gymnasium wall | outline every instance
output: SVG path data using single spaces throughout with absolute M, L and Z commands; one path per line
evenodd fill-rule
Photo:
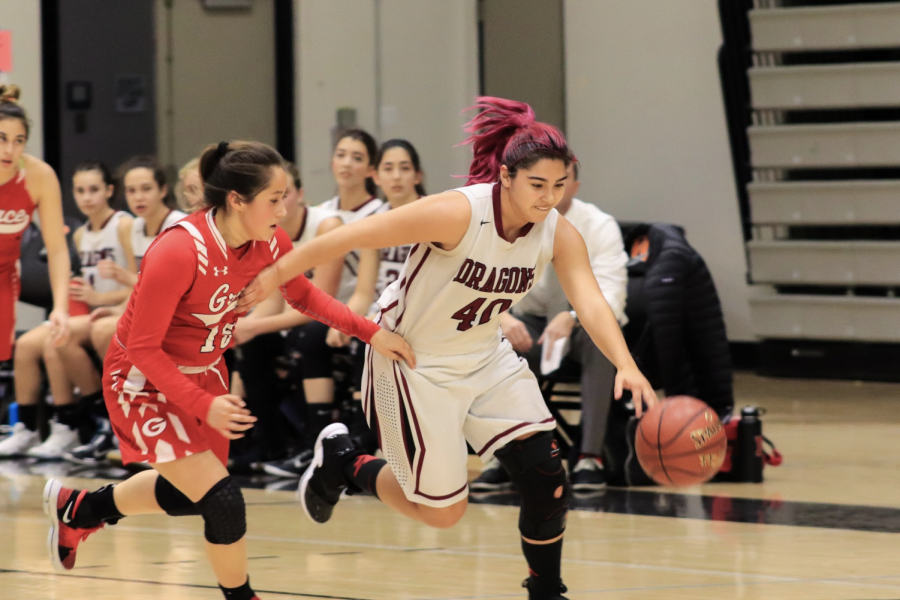
M 461 110 L 471 104 L 478 91 L 477 17 L 475 0 L 412 2 L 405 0 L 294 0 L 296 25 L 296 134 L 298 155 L 308 202 L 315 205 L 335 195 L 335 186 L 329 167 L 338 108 L 355 108 L 357 124 L 373 133 L 380 142 L 393 137 L 409 138 L 418 149 L 426 175 L 427 190 L 438 191 L 464 184 L 450 175 L 468 173 L 469 149 L 452 147 L 463 139 Z
M 214 10 L 205 9 L 199 0 L 179 0 L 169 3 L 164 0 L 156 0 L 156 39 L 158 139 L 158 151 L 161 162 L 179 167 L 195 156 L 209 143 L 232 139 L 252 139 L 275 145 L 275 119 L 274 0 L 255 0 L 250 9 Z M 171 69 L 166 59 L 171 50 Z
M 531 105 L 539 120 L 552 124 L 565 130 L 566 124 L 563 0 L 481 0 L 479 4 L 484 40 L 484 94 L 526 102 Z
M 85 159 L 99 159 L 114 169 L 132 155 L 155 154 L 157 150 L 154 69 L 154 33 L 152 29 L 154 0 L 131 0 L 126 4 L 118 0 L 79 0 L 79 2 L 59 2 L 59 88 L 61 96 L 58 103 L 60 152 L 57 173 L 61 183 L 65 211 L 68 216 L 82 218 L 75 205 L 71 183 L 75 167 Z M 91 106 L 85 110 L 75 110 L 67 105 L 66 90 L 69 82 L 87 82 L 91 87 Z M 143 104 L 123 102 L 129 96 L 118 88 L 122 77 L 139 78 L 143 81 Z M 125 208 L 123 201 L 118 208 Z
M 715 0 L 664 2 L 657 0 L 565 0 L 567 129 L 569 140 L 583 167 L 581 197 L 620 219 L 674 222 L 685 226 L 690 243 L 704 256 L 713 274 L 724 306 L 729 337 L 732 341 L 753 340 L 748 303 L 747 269 L 716 57 L 722 39 Z
M 14 70 L 10 73 L 0 73 L 0 83 L 15 83 L 23 89 L 21 103 L 27 111 L 32 123 L 31 133 L 27 148 L 28 153 L 43 158 L 42 79 L 41 64 L 40 3 L 36 1 L 8 0 L 0 0 L 0 29 L 11 31 L 13 48 L 12 57 Z

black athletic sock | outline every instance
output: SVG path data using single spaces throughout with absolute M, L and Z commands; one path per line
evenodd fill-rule
M 60 423 L 72 429 L 77 429 L 81 424 L 81 410 L 79 404 L 70 404 L 72 405 L 55 406 L 54 412 L 56 420 Z
M 522 538 L 522 550 L 528 564 L 533 587 L 531 591 L 537 590 L 551 594 L 558 594 L 561 583 L 561 563 L 563 539 L 561 538 L 553 543 L 540 545 L 528 543 Z
M 102 391 L 99 391 L 94 393 L 81 396 L 81 403 L 92 416 L 99 419 L 109 419 L 109 414 L 105 402 Z
M 91 492 L 87 493 L 75 511 L 74 516 L 71 520 L 70 525 L 79 528 L 88 528 L 95 527 L 102 523 L 113 524 L 125 516 L 119 512 L 114 500 L 114 484 L 109 484 Z
M 325 403 L 321 404 L 308 404 L 307 419 L 306 429 L 310 445 L 314 444 L 318 436 L 322 430 L 333 422 L 332 403 Z
M 380 471 L 387 464 L 385 460 L 377 458 L 371 455 L 361 454 L 344 466 L 344 474 L 347 480 L 361 489 L 367 491 L 377 497 L 379 497 L 376 488 L 377 478 Z
M 38 409 L 38 405 L 18 405 L 18 420 L 30 431 L 37 431 Z
M 236 588 L 226 588 L 220 585 L 219 586 L 224 596 L 228 600 L 254 600 L 256 597 L 255 593 L 250 586 L 248 577 L 247 581 L 242 585 Z

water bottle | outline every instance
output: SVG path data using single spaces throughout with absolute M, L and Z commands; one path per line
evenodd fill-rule
M 11 426 L 15 425 L 18 421 L 18 404 L 14 402 L 8 406 L 8 424 Z
M 762 426 L 757 407 L 744 407 L 741 411 L 741 416 L 738 428 L 736 459 L 737 481 L 744 482 L 762 483 L 763 479 L 763 449 Z

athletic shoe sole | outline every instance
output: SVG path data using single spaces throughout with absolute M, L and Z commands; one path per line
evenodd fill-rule
M 579 484 L 573 484 L 572 489 L 577 492 L 590 492 L 602 490 L 608 487 L 606 483 L 583 483 Z
M 341 434 L 350 434 L 348 429 L 343 423 L 334 423 L 324 428 L 317 438 L 314 449 L 314 456 L 312 461 L 306 471 L 301 478 L 297 493 L 304 511 L 308 518 L 313 522 L 319 524 L 312 516 L 306 504 L 306 491 L 310 480 L 316 468 L 323 466 L 323 443 L 324 439 Z
M 514 489 L 514 486 L 512 482 L 496 483 L 480 483 L 473 482 L 470 486 L 470 491 L 475 493 L 482 492 L 510 491 Z
M 264 465 L 263 469 L 267 474 L 284 478 L 292 478 L 296 479 L 301 477 L 303 473 L 296 473 L 292 471 L 285 470 L 273 465 Z
M 98 458 L 94 456 L 88 457 L 78 457 L 70 453 L 63 455 L 64 460 L 71 463 L 86 466 L 95 466 L 108 463 L 104 452 L 104 455 Z
M 63 572 L 69 571 L 63 565 L 59 557 L 58 545 L 59 543 L 59 522 L 57 513 L 58 497 L 62 487 L 61 483 L 56 479 L 49 479 L 46 484 L 43 491 L 43 506 L 44 512 L 50 523 L 50 528 L 47 541 L 48 549 L 52 566 L 56 571 Z

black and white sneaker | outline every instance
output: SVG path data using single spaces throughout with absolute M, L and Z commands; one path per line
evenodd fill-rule
M 263 470 L 268 474 L 284 478 L 299 478 L 306 472 L 313 459 L 313 450 L 304 450 L 295 457 L 277 461 L 267 462 L 263 464 Z
M 361 454 L 361 450 L 356 449 L 350 437 L 348 429 L 343 423 L 335 423 L 328 426 L 319 434 L 314 447 L 314 456 L 311 464 L 301 479 L 298 492 L 304 511 L 311 520 L 317 523 L 325 523 L 330 519 L 334 508 L 340 498 L 342 493 L 348 486 L 343 470 L 348 461 Z
M 576 492 L 592 492 L 599 491 L 605 488 L 607 484 L 606 476 L 604 466 L 602 460 L 595 457 L 585 456 L 580 458 L 572 472 L 571 477 L 572 489 Z
M 529 600 L 569 600 L 561 594 L 568 591 L 566 587 L 561 581 L 557 584 L 551 585 L 542 585 L 537 578 L 531 576 L 523 581 L 522 586 L 528 590 L 529 596 Z
M 78 446 L 63 455 L 64 460 L 71 463 L 82 465 L 93 466 L 107 462 L 107 453 L 116 447 L 116 439 L 109 422 L 104 420 L 100 424 L 95 434 L 88 443 Z
M 513 489 L 513 485 L 510 475 L 497 458 L 492 457 L 486 464 L 484 469 L 480 475 L 470 483 L 470 490 L 473 492 L 492 492 L 505 491 Z

